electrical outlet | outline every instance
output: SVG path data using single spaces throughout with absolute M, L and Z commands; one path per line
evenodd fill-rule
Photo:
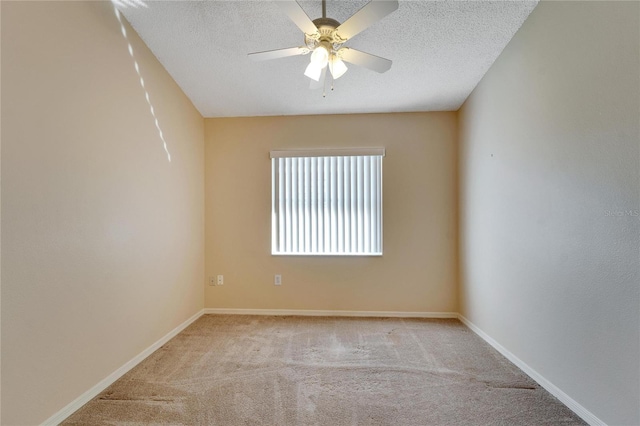
M 209 278 L 209 285 L 211 286 L 215 286 L 216 284 L 216 278 L 212 276 L 210 277 Z
M 276 274 L 274 280 L 274 285 L 279 286 L 282 284 L 282 276 L 280 274 Z
M 223 275 L 217 275 L 217 285 L 220 286 L 224 284 L 224 279 Z

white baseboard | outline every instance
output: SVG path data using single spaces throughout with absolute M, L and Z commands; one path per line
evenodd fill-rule
M 262 315 L 285 316 L 326 316 L 349 317 L 385 317 L 408 318 L 457 318 L 470 329 L 484 340 L 579 416 L 591 426 L 606 426 L 606 423 L 601 420 L 509 351 L 478 327 L 462 315 L 452 312 L 409 312 L 375 311 L 314 310 L 296 310 L 278 309 L 274 310 L 262 309 L 243 309 L 205 308 L 195 314 L 115 371 L 45 421 L 42 425 L 57 425 L 63 421 L 113 383 L 204 314 Z
M 88 390 L 55 414 L 41 424 L 43 425 L 57 425 L 63 421 L 113 383 L 125 374 L 159 348 L 179 333 L 204 314 L 204 309 L 198 312 L 175 328 L 167 334 L 122 366 Z
M 205 308 L 203 313 L 208 314 L 250 315 L 283 316 L 323 316 L 346 317 L 387 317 L 410 318 L 458 318 L 458 314 L 454 312 L 404 312 L 382 311 L 356 311 L 334 310 L 312 310 L 266 309 L 238 309 L 216 308 Z
M 480 337 L 488 343 L 540 385 L 559 400 L 591 426 L 606 426 L 606 423 L 601 420 L 588 410 L 565 393 L 560 389 L 504 347 L 478 327 L 462 315 L 458 315 L 459 320 Z

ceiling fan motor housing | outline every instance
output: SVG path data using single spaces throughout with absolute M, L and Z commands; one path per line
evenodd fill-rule
M 329 52 L 333 51 L 337 51 L 346 40 L 341 39 L 336 32 L 336 28 L 341 24 L 339 22 L 331 18 L 322 17 L 313 20 L 313 24 L 318 28 L 318 34 L 312 35 L 305 34 L 305 44 L 311 51 L 321 45 L 329 46 L 333 49 L 328 49 Z

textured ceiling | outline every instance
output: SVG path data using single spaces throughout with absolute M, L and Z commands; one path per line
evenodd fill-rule
M 325 114 L 340 113 L 426 111 L 442 111 L 458 109 L 536 5 L 537 1 L 401 1 L 397 10 L 347 42 L 346 46 L 393 60 L 393 66 L 388 72 L 381 74 L 349 64 L 349 71 L 335 83 L 335 91 L 328 90 L 324 99 L 321 90 L 309 90 L 309 79 L 302 75 L 310 56 L 298 56 L 256 63 L 248 59 L 247 53 L 304 45 L 303 35 L 273 1 L 147 1 L 145 7 L 121 7 L 123 14 L 204 117 Z M 327 16 L 343 22 L 368 2 L 360 0 L 327 0 Z M 299 1 L 311 20 L 321 16 L 321 1 Z

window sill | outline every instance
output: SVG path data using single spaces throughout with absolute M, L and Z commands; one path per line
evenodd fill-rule
M 278 253 L 271 253 L 272 256 L 312 256 L 316 257 L 335 256 L 349 256 L 354 257 L 352 256 L 365 257 L 382 257 L 383 253 L 377 253 L 373 252 L 369 253 L 338 253 L 340 252 L 332 253 L 306 253 L 284 252 Z

